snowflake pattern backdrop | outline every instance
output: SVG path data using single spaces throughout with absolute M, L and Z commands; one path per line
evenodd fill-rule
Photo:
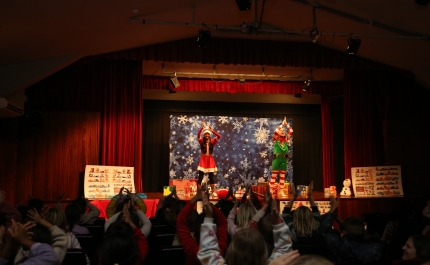
M 218 171 L 214 176 L 214 180 L 217 186 L 221 188 L 228 188 L 230 183 L 235 187 L 247 185 L 255 185 L 259 182 L 268 182 L 271 176 L 271 169 L 273 150 L 272 136 L 275 129 L 282 123 L 281 119 L 238 117 L 220 116 L 202 116 L 170 115 L 170 139 L 169 143 L 170 153 L 170 160 L 169 165 L 170 179 L 198 179 L 198 174 L 197 169 L 200 156 L 200 148 L 197 137 L 197 133 L 202 125 L 202 121 L 206 121 L 206 126 L 210 126 L 222 136 L 215 146 L 213 153 Z M 290 140 L 289 145 L 289 154 L 288 167 L 286 177 L 286 181 L 291 182 L 293 179 L 293 135 Z M 287 119 L 288 124 L 293 128 L 292 119 Z M 212 138 L 215 137 L 212 133 Z

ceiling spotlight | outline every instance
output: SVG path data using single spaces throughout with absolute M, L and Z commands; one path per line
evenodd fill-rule
M 180 84 L 176 76 L 176 72 L 175 71 L 175 76 L 171 78 L 170 77 L 171 83 L 174 87 L 175 89 L 180 86 Z
M 309 88 L 311 84 L 311 83 L 314 79 L 312 73 L 312 68 L 310 71 L 310 75 L 308 76 L 307 77 L 305 81 L 304 80 L 304 84 L 302 90 L 306 92 Z
M 237 5 L 240 11 L 244 11 L 249 10 L 251 9 L 252 1 L 253 0 L 236 0 Z
M 347 53 L 352 55 L 356 54 L 361 44 L 361 39 L 355 38 L 357 39 L 349 38 L 348 39 L 348 45 L 347 50 L 346 48 Z
M 319 32 L 316 26 L 312 29 L 311 28 L 309 35 L 310 33 L 310 37 L 313 43 L 316 43 L 318 41 L 319 37 Z
M 197 43 L 198 47 L 201 47 L 206 48 L 206 47 L 208 44 L 211 36 L 211 32 L 209 30 L 201 29 L 198 32 Z
M 241 77 L 240 77 L 238 81 L 240 85 L 241 84 L 242 85 L 246 83 L 245 78 Z

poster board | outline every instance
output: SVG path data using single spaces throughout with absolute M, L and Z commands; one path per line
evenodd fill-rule
M 99 165 L 86 165 L 84 177 L 84 193 L 86 198 L 91 199 L 110 199 L 114 196 L 119 193 L 119 190 L 123 187 L 127 188 L 130 192 L 135 193 L 134 174 L 134 167 L 109 166 Z
M 351 168 L 351 174 L 353 190 L 355 196 L 363 196 L 365 197 L 370 196 L 383 197 L 398 196 L 403 195 L 402 181 L 401 176 L 401 166 L 377 166 L 375 167 L 355 167 Z

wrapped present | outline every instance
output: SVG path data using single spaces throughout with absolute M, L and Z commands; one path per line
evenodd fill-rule
M 197 190 L 197 179 L 174 179 L 169 181 L 169 186 L 176 186 L 176 190 L 178 195 L 181 194 L 181 196 L 187 197 L 191 197 L 194 196 Z
M 163 196 L 167 196 L 170 195 L 173 190 L 174 186 L 164 186 L 163 189 Z

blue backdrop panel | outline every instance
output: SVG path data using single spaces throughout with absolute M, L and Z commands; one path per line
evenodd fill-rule
M 202 116 L 170 115 L 170 139 L 169 143 L 170 153 L 169 169 L 170 175 L 170 179 L 198 179 L 197 167 L 199 162 L 200 152 L 200 147 L 198 142 L 197 133 L 202 125 L 202 121 L 206 121 L 207 126 L 212 126 L 214 130 L 221 134 L 221 138 L 214 148 L 213 154 L 218 170 L 214 179 L 218 187 L 228 187 L 230 183 L 235 187 L 246 185 L 254 185 L 259 181 L 269 181 L 271 174 L 271 166 L 273 151 L 272 135 L 275 129 L 282 123 L 282 119 L 218 116 Z M 290 138 L 288 168 L 286 177 L 286 181 L 292 182 L 293 178 L 293 137 Z M 292 120 L 287 118 L 287 122 L 293 127 Z

